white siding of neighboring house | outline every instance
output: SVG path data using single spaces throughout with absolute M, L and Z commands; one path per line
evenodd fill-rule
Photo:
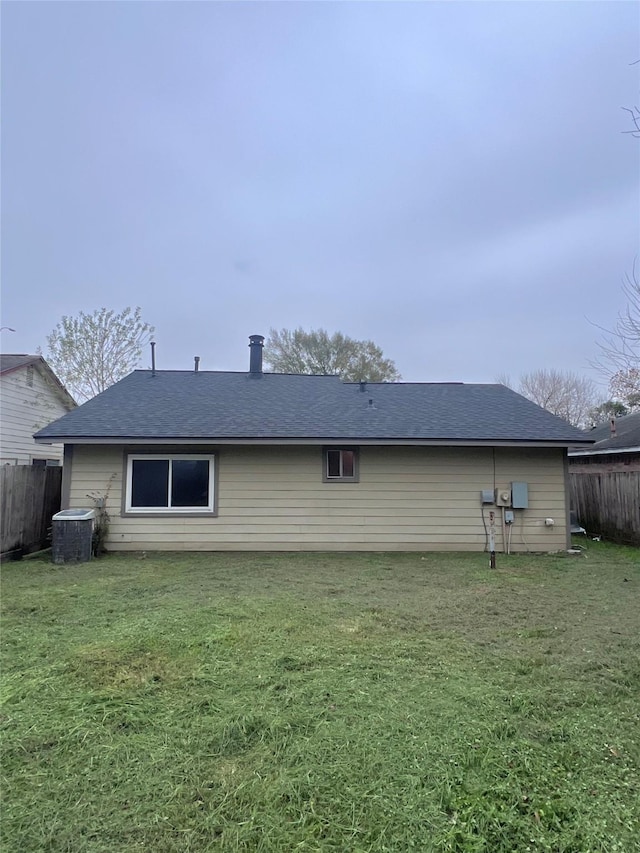
M 392 447 L 361 447 L 359 483 L 323 483 L 320 447 L 223 447 L 218 449 L 218 517 L 123 517 L 121 513 L 123 448 L 100 446 L 74 446 L 68 506 L 92 506 L 86 495 L 108 496 L 107 506 L 110 516 L 109 550 L 455 550 L 482 551 L 486 543 L 480 501 L 480 489 L 508 488 L 513 480 L 529 483 L 529 510 L 517 510 L 512 535 L 513 551 L 550 551 L 566 549 L 566 511 L 563 449 Z M 502 550 L 501 524 L 497 524 L 497 550 Z M 546 517 L 555 519 L 553 527 L 545 526 Z
M 63 403 L 60 395 L 35 365 L 31 372 L 24 366 L 0 377 L 0 464 L 32 464 L 33 459 L 45 459 L 62 461 L 63 445 L 37 445 L 32 437 L 35 432 L 66 413 L 68 409 Z M 32 377 L 32 385 L 28 384 L 28 376 Z

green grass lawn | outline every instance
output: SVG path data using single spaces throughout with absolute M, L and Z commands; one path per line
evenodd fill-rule
M 501 556 L 492 572 L 487 555 L 399 554 L 216 554 L 111 556 L 77 567 L 54 567 L 43 558 L 3 565 L 2 850 L 12 853 L 255 851 L 414 851 L 586 853 L 640 851 L 640 551 L 590 542 L 585 556 Z

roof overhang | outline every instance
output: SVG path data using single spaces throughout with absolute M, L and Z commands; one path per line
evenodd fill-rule
M 304 445 L 317 446 L 355 444 L 362 446 L 448 446 L 471 447 L 550 447 L 566 448 L 576 444 L 575 438 L 569 441 L 548 440 L 461 439 L 380 439 L 349 437 L 285 438 L 230 438 L 205 436 L 189 438 L 168 436 L 151 438 L 139 437 L 91 437 L 58 436 L 54 437 L 35 437 L 37 444 L 66 443 L 64 444 L 129 446 L 136 445 L 224 445 L 279 446 Z M 584 444 L 590 443 L 587 439 Z
M 584 456 L 621 454 L 632 453 L 640 453 L 640 446 L 632 446 L 630 447 L 610 448 L 597 450 L 589 448 L 582 450 L 569 451 L 568 455 L 571 457 Z

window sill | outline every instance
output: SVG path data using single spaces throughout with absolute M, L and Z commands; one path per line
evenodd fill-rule
M 140 518 L 190 518 L 199 517 L 214 518 L 218 516 L 217 511 L 208 510 L 198 511 L 189 511 L 183 512 L 172 510 L 156 510 L 150 511 L 126 510 L 121 513 L 121 517 L 125 518 L 129 517 Z

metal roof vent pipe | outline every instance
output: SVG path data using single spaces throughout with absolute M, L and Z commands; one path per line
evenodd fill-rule
M 615 437 L 616 435 L 616 423 L 615 418 L 611 418 L 610 421 L 610 433 L 611 437 Z
M 251 375 L 257 377 L 262 376 L 263 370 L 262 362 L 263 358 L 264 336 L 260 335 L 252 335 L 249 337 L 250 359 L 250 366 L 249 371 Z

